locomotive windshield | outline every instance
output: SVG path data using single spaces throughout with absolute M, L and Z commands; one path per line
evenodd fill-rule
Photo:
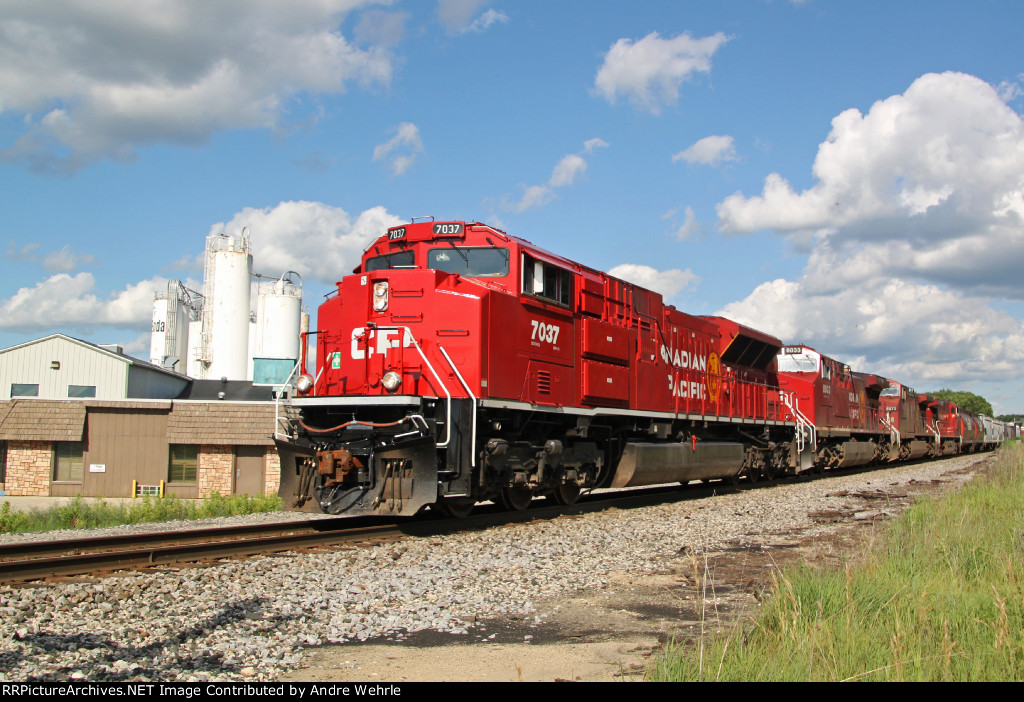
M 371 258 L 366 261 L 365 268 L 365 272 L 397 268 L 405 268 L 414 267 L 415 263 L 414 255 L 414 251 L 402 251 L 395 253 Z
M 460 274 L 464 277 L 503 277 L 509 274 L 509 254 L 507 249 L 494 247 L 468 248 L 447 247 L 431 249 L 428 253 L 427 267 L 431 269 Z

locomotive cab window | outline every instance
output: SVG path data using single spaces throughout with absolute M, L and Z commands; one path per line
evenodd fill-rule
M 572 294 L 572 276 L 570 272 L 548 263 L 535 259 L 527 254 L 523 254 L 523 293 L 529 295 L 566 306 L 570 305 Z
M 471 278 L 494 277 L 505 277 L 509 271 L 509 254 L 507 249 L 495 247 L 483 247 L 475 248 L 450 246 L 431 249 L 428 253 L 427 268 L 457 274 L 465 277 Z
M 365 265 L 365 272 L 398 268 L 410 268 L 415 266 L 415 261 L 414 252 L 410 250 L 380 256 L 368 259 Z

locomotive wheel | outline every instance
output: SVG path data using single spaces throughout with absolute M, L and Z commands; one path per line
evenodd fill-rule
M 437 503 L 444 512 L 449 516 L 455 518 L 465 518 L 470 514 L 475 504 L 475 499 L 468 497 L 456 497 L 454 498 L 442 498 Z
M 532 492 L 529 488 L 520 486 L 501 488 L 500 498 L 501 502 L 506 509 L 510 511 L 521 511 L 527 509 L 532 502 Z
M 573 483 L 562 483 L 554 489 L 552 496 L 554 500 L 558 505 L 565 506 L 570 506 L 576 503 L 579 498 L 581 491 L 580 487 Z

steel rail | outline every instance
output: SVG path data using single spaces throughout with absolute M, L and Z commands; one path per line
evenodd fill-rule
M 760 484 L 749 482 L 736 485 L 724 482 L 705 484 L 648 486 L 623 490 L 611 490 L 583 495 L 574 506 L 557 506 L 538 499 L 529 509 L 511 512 L 482 506 L 479 513 L 465 518 L 416 520 L 397 524 L 382 524 L 346 528 L 343 524 L 353 522 L 351 518 L 326 519 L 268 525 L 259 525 L 117 536 L 110 539 L 137 539 L 161 537 L 165 543 L 160 545 L 141 546 L 133 550 L 110 551 L 84 554 L 66 553 L 91 542 L 104 541 L 107 537 L 87 539 L 9 544 L 3 548 L 45 546 L 63 550 L 64 556 L 0 561 L 0 584 L 47 578 L 198 561 L 369 541 L 376 539 L 390 540 L 410 536 L 437 536 L 455 531 L 465 531 L 519 523 L 574 517 L 607 509 L 628 509 L 679 501 L 679 491 L 686 488 L 689 499 L 711 497 L 723 489 L 727 492 L 757 489 Z M 283 527 L 287 524 L 306 533 L 210 541 L 212 533 L 220 536 L 249 529 Z M 816 475 L 805 473 L 784 480 L 798 482 L 817 481 L 851 474 L 885 470 L 889 466 L 860 466 Z M 166 545 L 168 541 L 199 540 L 205 534 L 206 543 Z M 910 461 L 899 464 L 905 467 L 925 461 Z M 949 456 L 939 460 L 955 459 L 961 456 Z
M 276 534 L 334 530 L 351 528 L 351 521 L 338 518 L 325 518 L 313 520 L 294 520 L 268 523 L 130 533 L 101 536 L 83 536 L 75 538 L 40 541 L 28 541 L 0 544 L 0 568 L 3 561 L 20 557 L 44 556 L 50 554 L 66 554 L 72 551 L 83 553 L 130 547 L 140 547 L 247 537 L 259 534 Z
M 9 583 L 58 576 L 65 576 L 146 566 L 164 565 L 263 553 L 269 553 L 378 538 L 405 535 L 394 524 L 344 529 L 340 528 L 304 533 L 167 545 L 144 545 L 131 549 L 81 554 L 73 553 L 57 556 L 11 560 L 0 563 L 0 582 Z

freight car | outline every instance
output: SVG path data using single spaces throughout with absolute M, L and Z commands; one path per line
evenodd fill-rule
M 784 347 L 779 339 L 724 318 L 690 316 L 665 303 L 660 295 L 556 255 L 483 223 L 429 220 L 390 228 L 366 248 L 360 264 L 319 307 L 315 369 L 310 373 L 303 358 L 287 410 L 293 418 L 287 434 L 276 436 L 282 471 L 281 490 L 289 508 L 338 514 L 410 516 L 430 505 L 463 516 L 479 501 L 493 500 L 512 510 L 525 509 L 537 495 L 571 505 L 585 489 L 720 479 L 734 481 L 900 458 L 904 437 L 882 395 L 891 386 L 885 379 L 852 373 L 849 368 L 806 347 Z M 946 447 L 965 418 L 925 403 L 915 411 Z M 915 424 L 906 440 L 913 456 L 921 428 Z M 984 425 L 971 418 L 972 431 Z

